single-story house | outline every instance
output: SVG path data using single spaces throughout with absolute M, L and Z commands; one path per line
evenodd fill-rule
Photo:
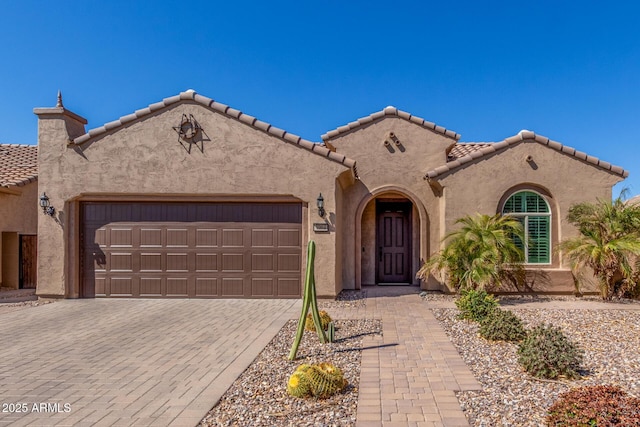
M 528 130 L 498 142 L 458 142 L 461 135 L 391 106 L 323 134 L 321 143 L 311 142 L 189 89 L 86 132 L 86 120 L 64 107 L 60 98 L 54 108 L 38 108 L 39 186 L 51 205 L 51 215 L 38 215 L 38 295 L 54 297 L 240 297 L 295 298 L 301 295 L 308 240 L 316 241 L 315 271 L 318 296 L 332 297 L 343 291 L 373 284 L 420 284 L 423 289 L 447 290 L 435 277 L 421 283 L 415 276 L 422 263 L 441 248 L 443 237 L 454 229 L 456 219 L 467 214 L 504 212 L 520 217 L 533 243 L 526 251 L 529 291 L 569 293 L 575 290 L 569 268 L 555 248 L 559 241 L 577 232 L 565 219 L 569 208 L 573 203 L 611 198 L 612 186 L 627 177 L 627 171 Z
M 4 288 L 16 289 L 23 288 L 36 288 L 37 278 L 37 254 L 38 198 L 37 165 L 38 150 L 37 146 L 10 144 L 0 144 L 0 286 Z

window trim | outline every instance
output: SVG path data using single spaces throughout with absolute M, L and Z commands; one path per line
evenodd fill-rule
M 551 206 L 546 197 L 538 191 L 530 188 L 522 188 L 513 192 L 506 197 L 505 197 L 500 210 L 501 215 L 506 216 L 510 216 L 516 218 L 524 218 L 525 233 L 528 235 L 528 217 L 545 217 L 549 218 L 548 223 L 548 245 L 549 255 L 548 262 L 532 263 L 528 261 L 529 256 L 528 243 L 526 240 L 524 243 L 525 248 L 524 253 L 525 259 L 523 264 L 529 266 L 551 266 L 553 262 L 553 216 Z M 547 207 L 547 212 L 515 212 L 505 213 L 504 210 L 507 203 L 511 198 L 520 193 L 527 193 L 525 192 L 534 193 L 543 200 Z

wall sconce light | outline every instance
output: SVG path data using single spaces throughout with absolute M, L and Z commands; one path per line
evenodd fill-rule
M 321 193 L 320 193 L 317 199 L 317 203 L 318 213 L 320 217 L 324 217 L 325 213 L 324 204 L 324 199 Z
M 50 205 L 49 197 L 43 192 L 44 193 L 40 196 L 39 203 L 45 215 L 54 216 L 55 212 L 55 208 L 51 206 Z

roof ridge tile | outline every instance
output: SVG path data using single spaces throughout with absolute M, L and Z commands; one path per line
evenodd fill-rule
M 360 118 L 345 125 L 341 126 L 336 129 L 329 131 L 322 135 L 321 138 L 324 141 L 331 139 L 344 133 L 349 132 L 386 116 L 395 116 L 424 127 L 425 128 L 440 133 L 445 136 L 456 140 L 456 141 L 460 139 L 460 135 L 455 132 L 433 123 L 407 112 L 398 109 L 392 106 L 388 106 L 381 110 L 373 113 L 367 116 Z

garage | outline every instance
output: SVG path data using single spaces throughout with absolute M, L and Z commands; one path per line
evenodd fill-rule
M 296 298 L 301 296 L 302 234 L 302 207 L 300 203 L 234 202 L 207 203 L 189 202 L 85 202 L 81 204 L 80 242 L 81 246 L 82 297 L 166 297 L 189 298 Z

